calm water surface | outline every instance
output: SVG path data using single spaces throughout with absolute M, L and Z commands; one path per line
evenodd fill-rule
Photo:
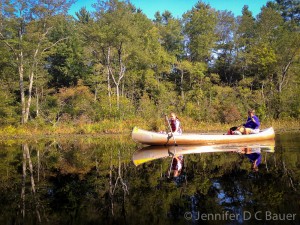
M 300 224 L 300 133 L 284 133 L 276 135 L 275 143 L 267 143 L 248 146 L 195 147 L 182 149 L 181 147 L 165 149 L 143 149 L 132 141 L 130 136 L 103 136 L 96 138 L 82 137 L 20 141 L 8 140 L 0 142 L 0 224 L 79 224 L 235 224 Z M 181 173 L 176 177 L 171 169 L 174 162 L 174 155 L 182 155 L 184 161 Z

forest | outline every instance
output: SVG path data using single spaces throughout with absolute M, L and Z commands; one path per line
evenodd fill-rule
M 0 124 L 2 133 L 16 133 L 20 128 L 28 127 L 51 132 L 56 128 L 64 132 L 94 133 L 105 131 L 113 128 L 118 131 L 136 125 L 141 125 L 156 129 L 161 127 L 163 115 L 172 111 L 176 112 L 185 123 L 186 127 L 191 127 L 198 123 L 207 123 L 233 124 L 245 119 L 246 111 L 253 107 L 262 121 L 283 120 L 300 121 L 300 6 L 298 0 L 280 0 L 270 1 L 263 7 L 258 15 L 254 16 L 246 4 L 241 10 L 241 16 L 236 16 L 230 11 L 218 11 L 206 3 L 199 1 L 179 18 L 175 18 L 170 11 L 156 12 L 153 20 L 149 19 L 143 12 L 128 1 L 111 0 L 99 1 L 93 5 L 93 12 L 82 7 L 74 16 L 67 13 L 74 0 L 0 0 L 0 100 Z

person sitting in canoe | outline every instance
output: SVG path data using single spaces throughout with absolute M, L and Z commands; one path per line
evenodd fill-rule
M 260 132 L 260 123 L 259 118 L 255 115 L 255 111 L 254 109 L 250 109 L 248 112 L 248 117 L 246 123 L 239 127 L 238 127 L 234 133 L 235 134 L 256 134 Z M 241 133 L 238 133 L 239 132 Z
M 174 112 L 173 111 L 170 115 L 169 122 L 173 133 L 178 134 L 182 134 L 182 131 L 179 119 L 178 118 Z

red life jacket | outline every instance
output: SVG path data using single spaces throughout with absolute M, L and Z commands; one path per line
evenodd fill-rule
M 227 135 L 233 135 L 233 131 L 229 129 L 227 133 Z
M 229 135 L 233 135 L 235 130 L 237 130 L 237 127 L 232 127 L 228 130 L 227 134 Z
M 175 133 L 176 127 L 176 120 L 178 119 L 174 120 L 170 119 L 170 125 L 173 133 L 174 131 Z

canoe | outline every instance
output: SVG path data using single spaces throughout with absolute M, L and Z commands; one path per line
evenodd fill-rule
M 261 130 L 261 132 L 257 134 L 242 135 L 210 134 L 200 134 L 186 133 L 174 135 L 174 139 L 171 135 L 161 133 L 144 130 L 137 127 L 135 127 L 132 132 L 132 139 L 136 142 L 147 145 L 174 145 L 176 140 L 176 145 L 201 145 L 206 144 L 204 145 L 211 144 L 209 145 L 216 144 L 227 144 L 240 142 L 259 141 L 274 139 L 275 135 L 274 129 L 272 127 Z
M 248 152 L 266 152 L 273 153 L 275 148 L 275 139 L 270 139 L 272 140 L 268 140 L 257 142 L 227 144 L 211 145 L 182 145 L 174 146 L 176 145 L 168 146 L 161 145 L 159 146 L 148 146 L 138 150 L 133 153 L 132 159 L 133 163 L 137 166 L 147 162 L 162 158 L 172 157 L 174 155 L 200 154 L 203 153 L 226 152 L 230 153 L 234 152 L 239 153 L 243 151 L 246 147 Z

